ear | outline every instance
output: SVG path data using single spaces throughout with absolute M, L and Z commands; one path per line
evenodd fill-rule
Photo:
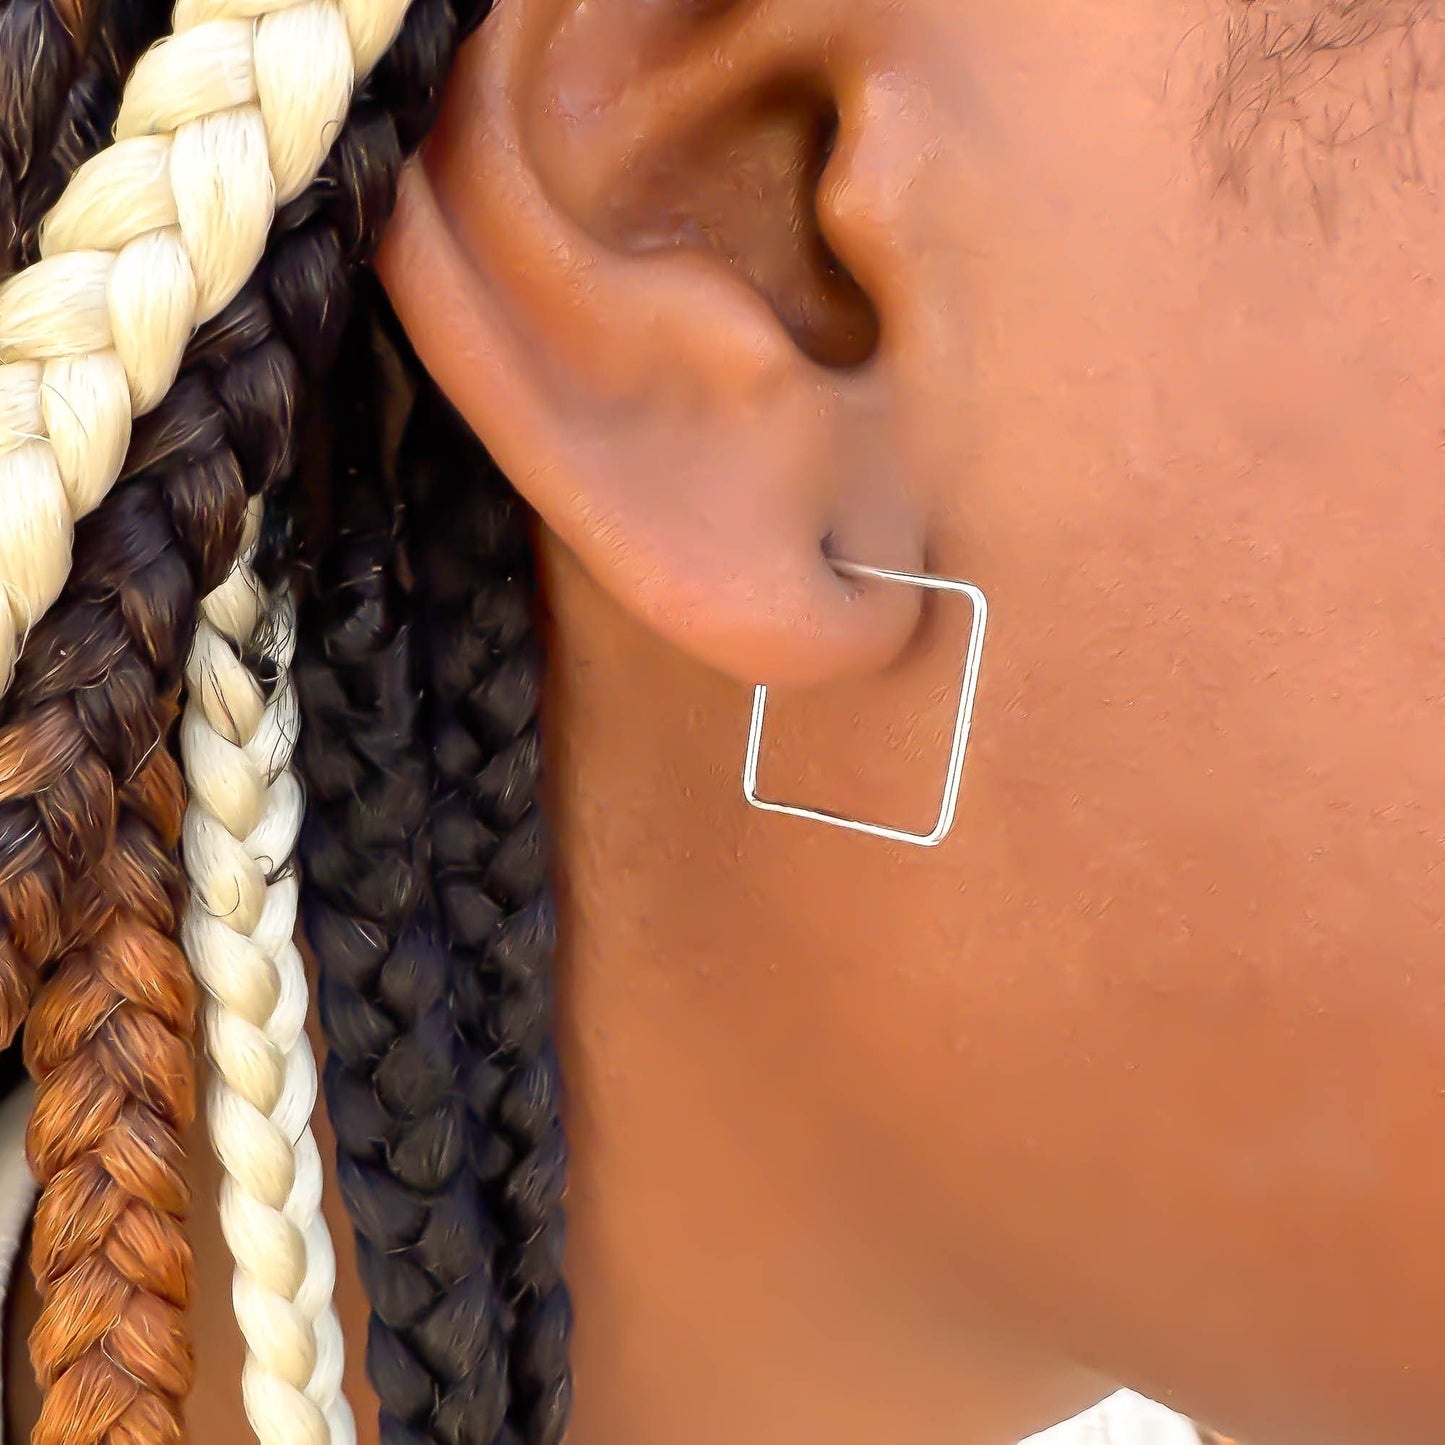
M 740 680 L 803 685 L 885 664 L 906 641 L 918 619 L 915 592 L 841 578 L 828 557 L 915 570 L 922 561 L 921 523 L 892 447 L 887 371 L 876 363 L 880 318 L 854 276 L 887 277 L 886 237 L 848 187 L 848 153 L 863 79 L 820 4 L 720 4 L 705 0 L 502 0 L 462 54 L 435 134 L 407 176 L 380 261 L 381 273 L 422 360 L 521 492 L 611 594 L 678 646 Z

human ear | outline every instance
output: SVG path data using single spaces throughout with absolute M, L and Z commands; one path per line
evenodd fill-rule
M 887 238 L 848 186 L 848 149 L 861 121 L 861 66 L 821 4 L 710 4 L 679 0 L 503 0 L 463 53 L 432 140 L 407 177 L 379 267 L 420 357 L 517 487 L 609 592 L 674 644 L 740 680 L 805 685 L 883 665 L 908 640 L 919 614 L 912 590 L 863 585 L 838 575 L 830 557 L 914 570 L 923 562 L 923 523 L 891 442 L 890 391 L 876 354 L 889 317 L 853 278 L 885 275 Z

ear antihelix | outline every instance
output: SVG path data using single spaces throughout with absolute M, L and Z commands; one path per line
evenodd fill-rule
M 819 220 L 818 190 L 831 159 L 839 122 L 836 106 L 825 86 L 812 76 L 766 77 L 758 86 L 681 125 L 659 117 L 653 137 L 630 149 L 626 167 L 618 170 L 593 213 L 578 218 L 605 244 L 626 254 L 649 254 L 668 249 L 691 250 L 716 258 L 760 294 L 800 351 L 818 365 L 845 370 L 865 363 L 876 350 L 880 323 L 872 302 L 829 245 Z

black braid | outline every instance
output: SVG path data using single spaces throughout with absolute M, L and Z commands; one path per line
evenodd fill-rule
M 418 484 L 420 568 L 429 644 L 425 657 L 433 704 L 434 763 L 443 791 L 430 822 L 438 905 L 452 951 L 471 965 L 454 977 L 456 1022 L 470 1050 L 471 1159 L 499 1240 L 502 1284 L 515 1313 L 507 1355 L 508 1429 L 527 1445 L 556 1445 L 564 1434 L 571 1392 L 567 1350 L 572 1311 L 562 1275 L 562 1195 L 565 1179 L 559 1070 L 549 1037 L 553 912 L 545 875 L 545 847 L 536 796 L 539 752 L 535 724 L 542 658 L 530 631 L 533 588 L 524 510 L 465 426 L 448 409 L 411 361 L 420 397 L 401 466 L 405 480 Z M 367 1360 L 386 1414 L 415 1425 L 426 1367 L 439 1403 L 449 1398 L 444 1356 L 413 1343 L 439 1297 L 429 1292 L 445 1274 L 435 1271 L 409 1303 L 386 1299 L 381 1271 L 370 1267 L 366 1284 L 375 1311 Z M 363 1171 L 376 1160 L 344 1118 L 337 1118 L 341 1149 L 358 1155 L 349 1204 L 359 1233 L 374 1240 L 417 1237 L 417 1217 L 399 1197 L 389 1218 L 380 1191 L 355 1187 L 378 1177 Z M 346 705 L 379 707 L 396 659 L 381 646 L 388 625 L 376 618 L 371 636 L 373 677 Z M 473 1402 L 478 1433 L 461 1435 L 438 1408 L 429 1419 L 435 1440 L 485 1440 L 486 1411 L 481 1395 Z M 388 847 L 352 820 L 351 851 L 385 855 Z M 444 490 L 429 505 L 425 476 L 440 474 L 468 485 Z M 284 553 L 290 508 L 278 508 L 272 548 Z M 340 308 L 329 298 L 308 325 L 314 331 Z M 348 661 L 361 668 L 366 650 L 358 637 Z M 289 317 L 308 315 L 297 298 L 285 297 Z M 303 621 L 303 641 L 322 618 L 314 610 Z M 357 1090 L 341 1108 L 362 1108 L 366 1098 Z M 444 666 L 452 640 L 460 670 Z M 340 1091 L 330 1087 L 327 1101 L 336 1111 Z
M 571 1391 L 567 1346 L 572 1312 L 561 1268 L 566 1152 L 562 1127 L 560 1070 L 550 1035 L 555 924 L 547 873 L 548 844 L 538 799 L 540 757 L 537 718 L 544 659 L 533 625 L 536 591 L 527 510 L 466 426 L 432 386 L 422 387 L 404 439 L 399 469 L 412 497 L 407 536 L 415 566 L 436 771 L 442 788 L 432 818 L 435 886 L 445 924 L 474 998 L 460 1015 L 480 1022 L 472 1044 L 487 1065 L 471 1098 L 485 1190 L 503 1241 L 500 1273 L 517 1317 L 508 1360 L 514 1428 L 527 1445 L 556 1445 L 564 1433 Z
M 388 1445 L 490 1445 L 504 1438 L 507 1411 L 506 1342 L 513 1321 L 493 1277 L 498 1240 L 483 1200 L 468 1136 L 466 1050 L 458 1031 L 454 967 L 429 894 L 432 781 L 430 759 L 421 737 L 411 601 L 404 591 L 396 512 L 379 426 L 383 391 L 370 305 L 362 305 L 354 318 L 331 389 L 330 472 L 312 593 L 302 610 L 296 675 L 304 722 L 299 758 L 309 795 L 302 843 L 306 929 L 321 970 L 321 1017 L 330 1045 L 325 1072 L 326 1098 L 337 1137 L 339 1181 L 357 1234 L 358 1264 L 372 1307 L 366 1361 L 382 1405 L 381 1438 Z

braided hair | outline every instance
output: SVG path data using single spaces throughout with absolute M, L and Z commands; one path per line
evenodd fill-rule
M 0 715 L 0 1032 L 9 1038 L 41 984 L 27 1028 L 26 1059 L 40 1084 L 29 1144 L 42 1191 L 32 1261 L 45 1301 L 31 1349 L 47 1397 L 35 1438 L 42 1445 L 106 1439 L 175 1440 L 191 1363 L 183 1321 L 190 1276 L 179 1138 L 192 1110 L 189 1047 L 197 991 L 177 945 L 185 891 L 178 853 L 185 796 L 172 733 L 203 597 L 221 593 L 239 568 L 248 514 L 293 471 L 304 383 L 325 377 L 350 316 L 353 284 L 392 205 L 400 162 L 428 130 L 458 38 L 481 17 L 442 0 L 415 0 L 394 43 L 357 96 L 318 177 L 283 205 L 255 276 L 196 333 L 173 386 L 165 360 L 127 356 L 130 390 L 153 406 L 124 448 L 121 483 L 76 525 L 73 561 L 55 602 L 31 630 Z M 401 750 L 428 753 L 416 914 L 389 921 L 424 938 L 432 969 L 409 1000 L 428 1000 L 406 1025 L 437 1029 L 437 989 L 454 1033 L 446 1081 L 414 1080 L 421 1096 L 434 1087 L 466 1166 L 452 1172 L 351 1129 L 343 1099 L 378 1101 L 403 1070 L 372 1068 L 343 1029 L 349 1010 L 328 976 L 326 1017 L 340 1062 L 327 1070 L 348 1203 L 363 1241 L 391 1237 L 417 1189 L 451 1200 L 431 1213 L 427 1290 L 460 1286 L 477 1325 L 468 1381 L 458 1367 L 459 1316 L 409 1298 L 385 1250 L 361 1251 L 376 1314 L 370 1362 L 393 1439 L 557 1441 L 566 1423 L 568 1302 L 560 1274 L 562 1157 L 557 1063 L 547 1039 L 552 922 L 536 803 L 538 662 L 531 636 L 524 514 L 454 420 L 442 450 L 412 442 L 417 464 L 471 462 L 489 492 L 458 542 L 426 518 L 427 487 L 418 486 L 414 545 L 362 518 L 363 526 L 424 552 L 439 569 L 425 596 L 395 595 L 427 626 L 449 627 L 447 648 L 407 645 L 422 704 L 411 718 L 388 714 L 377 726 L 402 728 Z M 117 85 L 158 26 L 145 0 L 118 0 L 88 31 L 53 6 L 39 47 L 58 78 L 6 132 L 22 165 L 10 231 L 16 260 L 33 256 L 37 221 L 65 176 L 109 131 Z M 0 292 L 0 363 L 22 356 L 40 326 L 23 277 L 8 315 Z M 319 867 L 313 916 L 326 955 L 326 907 L 339 928 L 361 917 L 356 895 Z M 368 835 L 364 818 L 344 812 L 333 824 L 357 870 L 384 866 L 391 839 Z M 346 659 L 357 687 L 368 670 L 379 691 L 396 661 L 381 646 Z M 307 655 L 334 660 L 325 606 L 304 614 Z M 396 979 L 340 973 L 362 1004 Z M 418 413 L 441 404 L 418 378 Z M 73 206 L 65 244 L 84 244 Z M 420 1136 L 442 1144 L 447 1127 Z
M 469 1094 L 483 1157 L 486 1196 L 501 1238 L 501 1275 L 516 1315 L 507 1365 L 517 1434 L 530 1445 L 554 1445 L 563 1432 L 571 1395 L 566 1351 L 572 1312 L 562 1275 L 565 1145 L 562 1131 L 560 1070 L 550 1034 L 556 920 L 547 876 L 548 842 L 538 798 L 541 754 L 537 721 L 544 657 L 532 624 L 537 600 L 527 510 L 458 415 L 433 387 L 421 388 L 403 444 L 401 475 L 411 483 L 414 549 L 438 794 L 434 810 L 433 882 L 469 998 L 458 1017 L 471 1027 L 476 1066 Z M 460 491 L 453 484 L 458 472 L 469 480 Z
M 367 1363 L 383 1403 L 386 1441 L 553 1443 L 562 1437 L 571 1390 L 566 1351 L 571 1309 L 560 1271 L 563 1164 L 557 1060 L 548 1040 L 553 929 L 537 793 L 539 762 L 536 715 L 541 659 L 532 634 L 533 587 L 524 510 L 454 412 L 424 380 L 374 286 L 352 342 L 336 405 L 338 440 L 317 532 L 329 541 L 315 555 L 311 605 L 302 611 L 303 766 L 312 803 L 302 849 L 311 891 L 306 923 L 322 969 L 322 1019 L 331 1043 L 326 1092 L 339 1143 L 341 1184 L 357 1230 L 359 1263 L 373 1308 Z M 410 414 L 397 444 L 378 434 L 382 352 L 393 398 L 403 390 Z M 436 485 L 461 473 L 466 488 Z
M 195 992 L 175 944 L 181 888 L 176 858 L 181 802 L 179 774 L 165 746 L 200 595 L 222 585 L 235 563 L 247 493 L 260 494 L 289 466 L 299 367 L 276 328 L 267 292 L 304 304 L 280 307 L 318 366 L 338 328 L 314 322 L 344 318 L 347 275 L 363 258 L 389 205 L 403 148 L 424 129 L 458 26 L 448 6 L 419 6 L 376 90 L 358 105 L 318 192 L 290 209 L 257 282 L 198 339 L 185 374 L 167 402 L 137 430 L 123 487 L 82 524 L 67 590 L 36 631 L 6 703 L 7 811 L 14 823 L 4 871 L 15 890 L 11 924 L 29 947 L 17 951 L 21 989 L 64 952 L 37 1005 L 26 1052 L 42 1084 L 31 1134 L 33 1160 L 45 1188 L 36 1225 L 34 1264 L 47 1301 L 32 1346 L 41 1382 L 50 1389 L 37 1438 L 89 1439 L 120 1427 L 157 1440 L 178 1434 L 176 1404 L 189 1380 L 189 1356 L 179 1316 L 188 1292 L 189 1254 L 178 1223 L 186 1205 L 177 1135 L 191 1111 L 188 1053 Z M 97 1301 L 115 1324 L 97 1335 L 91 1304 Z
M 374 419 L 382 413 L 383 345 L 367 306 L 359 310 L 332 387 L 334 442 L 323 501 L 330 516 L 312 525 L 313 585 L 303 616 L 298 682 L 305 721 L 301 754 L 310 803 L 301 852 L 307 878 L 306 928 L 321 969 L 320 1010 L 328 1041 L 326 1097 L 338 1141 L 339 1184 L 356 1229 L 358 1264 L 372 1307 L 366 1358 L 382 1404 L 382 1439 L 492 1442 L 505 1424 L 504 1349 L 510 1314 L 496 1284 L 496 1243 L 479 1190 L 465 1107 L 468 1065 L 454 967 L 429 885 L 434 773 L 422 736 L 417 630 L 406 590 L 396 495 Z

